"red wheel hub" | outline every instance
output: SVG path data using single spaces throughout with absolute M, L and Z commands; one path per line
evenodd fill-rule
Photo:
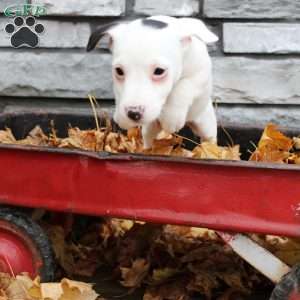
M 294 292 L 289 296 L 289 300 L 300 300 L 300 293 L 298 292 Z
M 39 268 L 41 267 L 42 263 L 40 256 L 35 246 L 32 241 L 28 235 L 13 224 L 9 222 L 4 220 L 0 220 L 0 272 L 8 273 L 12 275 L 16 275 L 22 272 L 27 272 L 31 277 L 35 277 L 38 273 Z

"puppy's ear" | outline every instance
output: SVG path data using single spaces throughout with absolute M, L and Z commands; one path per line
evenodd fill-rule
M 92 33 L 89 39 L 86 50 L 89 52 L 95 48 L 97 44 L 104 36 L 109 35 L 110 40 L 109 43 L 111 46 L 112 42 L 112 38 L 110 32 L 111 30 L 117 26 L 121 25 L 120 24 L 119 22 L 114 22 L 101 26 L 97 27 Z
M 199 39 L 205 43 L 206 44 L 214 43 L 218 41 L 219 39 L 214 33 L 210 31 L 207 27 L 201 20 L 193 18 L 180 18 L 182 19 L 177 19 L 178 21 L 179 26 L 180 30 L 181 40 L 183 44 L 187 44 L 185 43 L 190 40 L 188 38 L 193 36 Z
M 183 45 L 186 46 L 192 41 L 191 37 L 193 36 L 201 40 L 206 44 L 213 43 L 218 41 L 218 37 L 214 33 L 210 31 L 207 27 L 201 20 L 194 18 L 177 18 L 166 16 L 153 16 L 148 19 L 152 19 L 164 22 L 170 25 L 170 27 L 174 28 L 180 38 Z

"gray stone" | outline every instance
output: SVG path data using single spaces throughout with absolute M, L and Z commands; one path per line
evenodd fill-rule
M 44 33 L 39 36 L 40 42 L 38 47 L 53 48 L 85 48 L 87 44 L 91 31 L 89 24 L 83 22 L 77 23 L 60 21 L 48 20 L 39 20 L 37 17 L 36 22 L 43 24 L 45 29 Z M 12 22 L 12 19 L 4 18 L 0 18 L 0 47 L 11 47 L 10 39 L 11 35 L 7 34 L 4 29 L 7 24 Z
M 151 0 L 153 1 L 145 0 L 136 0 L 134 7 L 134 12 L 140 14 L 151 15 L 155 15 L 159 14 L 177 16 L 191 16 L 199 13 L 199 0 Z
M 228 103 L 250 103 L 279 104 L 300 104 L 300 59 L 282 58 L 284 59 L 261 59 L 238 57 L 215 57 L 213 65 L 214 67 L 214 95 L 219 102 Z
M 47 11 L 47 15 L 60 15 L 83 16 L 119 16 L 125 14 L 125 0 L 65 0 L 67 1 L 59 0 L 33 0 L 32 3 L 34 4 L 45 5 Z
M 29 97 L 33 96 L 46 97 L 85 98 L 88 93 L 93 93 L 103 99 L 113 99 L 111 72 L 111 56 L 107 54 L 102 54 L 98 51 L 89 53 L 51 52 L 44 53 L 31 50 L 21 52 L 15 49 L 1 51 L 0 60 L 0 95 Z M 214 57 L 214 98 L 221 103 L 247 103 L 254 104 L 258 103 L 269 104 L 300 104 L 300 60 L 288 58 L 279 60 L 275 59 L 260 59 L 237 57 Z
M 61 99 L 53 99 L 49 98 L 46 102 L 45 99 L 15 99 L 11 98 L 5 102 L 7 103 L 0 102 L 0 115 L 23 114 L 30 114 L 35 113 L 44 114 L 67 115 L 74 115 L 91 116 L 93 119 L 93 111 L 89 102 L 88 99 L 79 100 Z M 101 112 L 105 112 L 110 116 L 112 116 L 114 110 L 114 106 L 113 101 L 106 101 L 100 103 L 101 107 L 96 108 L 99 116 Z
M 300 18 L 300 1 L 296 0 L 252 0 L 204 0 L 204 16 L 211 18 L 227 18 L 231 19 L 238 18 L 252 18 L 256 19 L 260 18 L 275 19 L 280 18 L 293 19 Z
M 300 107 L 291 106 L 274 106 L 270 105 L 266 106 L 242 105 L 219 105 L 217 109 L 217 115 L 219 123 L 226 127 L 235 127 L 239 125 L 249 127 L 254 127 L 263 128 L 270 122 L 278 125 L 282 127 L 286 127 L 293 128 L 300 134 Z
M 224 53 L 276 53 L 280 54 L 287 53 L 300 53 L 300 24 L 257 23 L 225 23 L 223 26 L 223 37 Z
M 0 3 L 0 12 L 4 12 L 4 10 L 8 7 L 14 5 L 23 4 L 26 2 L 23 0 L 1 0 Z
M 78 98 L 86 98 L 88 93 L 96 94 L 100 98 L 112 98 L 111 75 L 110 67 L 111 63 L 111 56 L 108 54 L 101 54 L 96 52 L 90 53 L 68 53 L 58 52 L 40 53 L 31 50 L 22 52 L 15 50 L 5 50 L 1 51 L 0 60 L 0 95 L 11 96 L 25 96 L 55 97 Z

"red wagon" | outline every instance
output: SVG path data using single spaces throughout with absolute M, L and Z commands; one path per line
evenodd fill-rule
M 300 166 L 291 165 L 265 164 L 242 161 L 206 161 L 183 158 L 177 158 L 123 154 L 95 153 L 74 150 L 0 145 L 0 198 L 3 206 L 0 212 L 0 270 L 16 272 L 27 271 L 33 275 L 40 274 L 45 280 L 50 278 L 51 253 L 45 244 L 47 239 L 41 229 L 31 220 L 21 213 L 16 213 L 6 205 L 39 208 L 44 208 L 49 210 L 103 216 L 110 216 L 171 224 L 178 224 L 205 227 L 217 230 L 222 238 L 233 247 L 235 251 L 277 284 L 271 299 L 300 299 L 297 293 L 300 270 L 296 267 L 290 268 L 242 234 L 235 234 L 227 232 L 253 232 L 296 237 L 300 237 Z M 48 124 L 50 119 L 56 119 L 56 124 L 83 122 L 85 117 L 69 119 L 64 116 L 41 115 L 11 115 L 0 122 L 13 128 L 23 128 L 24 132 L 16 133 L 22 136 L 34 124 Z M 242 135 L 236 130 L 236 135 L 249 137 L 249 133 Z M 243 142 L 237 138 L 236 143 Z

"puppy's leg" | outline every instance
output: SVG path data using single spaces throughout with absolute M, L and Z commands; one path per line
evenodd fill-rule
M 163 130 L 169 133 L 173 133 L 178 131 L 183 128 L 186 122 L 187 114 L 190 107 L 193 102 L 194 96 L 194 88 L 192 83 L 187 79 L 183 79 L 179 81 L 170 94 L 168 98 L 167 102 L 164 106 L 159 119 Z
M 194 133 L 199 136 L 201 137 L 201 141 L 207 141 L 217 143 L 217 123 L 216 116 L 212 103 L 210 102 L 205 110 L 199 115 L 198 115 L 196 119 L 191 122 L 190 126 Z
M 142 132 L 144 148 L 147 149 L 151 148 L 153 143 L 153 141 L 157 136 L 160 131 L 161 131 L 161 127 L 158 121 L 155 121 L 151 123 L 142 127 Z

